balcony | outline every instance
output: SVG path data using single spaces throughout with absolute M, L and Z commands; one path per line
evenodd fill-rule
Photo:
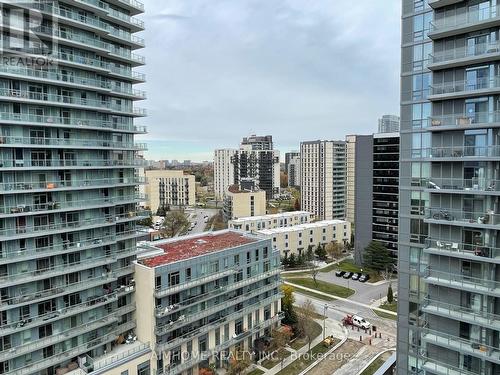
M 493 43 L 487 43 L 477 44 L 473 47 L 461 47 L 448 50 L 442 51 L 429 55 L 431 63 L 427 65 L 430 70 L 446 69 L 479 63 L 488 62 L 500 59 L 500 45 L 497 41 Z
M 280 284 L 279 282 L 275 282 L 268 285 L 263 286 L 239 296 L 226 300 L 222 303 L 209 307 L 194 313 L 186 312 L 187 316 L 181 315 L 183 317 L 174 322 L 171 321 L 161 325 L 157 325 L 154 332 L 158 335 L 162 335 L 198 320 L 204 318 L 238 304 L 271 290 L 277 288 Z
M 181 311 L 193 305 L 213 298 L 219 294 L 228 292 L 233 290 L 238 289 L 251 284 L 278 274 L 282 271 L 282 268 L 276 268 L 274 270 L 259 274 L 255 276 L 245 279 L 241 281 L 220 287 L 202 295 L 199 295 L 171 306 L 167 307 L 157 307 L 155 311 L 156 317 L 160 318 L 167 315 Z
M 85 160 L 63 159 L 27 160 L 0 159 L 0 168 L 16 170 L 31 169 L 39 170 L 46 169 L 52 170 L 53 169 L 86 169 L 105 168 L 117 168 L 121 167 L 132 168 L 138 167 L 144 165 L 145 161 L 140 159 L 134 160 L 119 160 L 99 159 Z
M 418 157 L 426 159 L 449 161 L 472 160 L 481 160 L 490 158 L 496 160 L 500 155 L 500 146 L 496 145 L 489 146 L 468 146 L 434 147 L 415 149 L 411 149 L 411 154 L 414 159 Z
M 412 186 L 417 186 L 424 187 L 427 192 L 434 193 L 455 193 L 470 194 L 493 195 L 497 195 L 500 191 L 500 180 L 481 178 L 466 179 L 456 178 L 432 178 L 420 179 L 420 181 L 412 180 Z
M 440 208 L 426 208 L 425 213 L 424 222 L 433 224 L 452 225 L 479 228 L 484 228 L 499 229 L 500 223 L 500 215 L 489 210 L 487 211 L 478 211 L 448 210 L 449 209 L 438 207 Z
M 229 314 L 211 322 L 209 322 L 201 327 L 197 328 L 178 337 L 173 338 L 169 341 L 165 342 L 158 342 L 156 349 L 157 353 L 159 354 L 163 351 L 167 351 L 188 341 L 197 336 L 204 334 L 217 327 L 220 326 L 226 322 L 234 320 L 270 303 L 282 297 L 282 293 L 277 293 L 277 294 L 252 304 L 238 311 Z
M 89 119 L 73 117 L 63 117 L 47 115 L 33 115 L 25 113 L 0 112 L 0 122 L 26 126 L 37 125 L 41 124 L 47 126 L 70 128 L 86 128 L 98 130 L 104 129 L 114 132 L 120 132 L 138 134 L 146 134 L 146 127 L 135 126 L 132 124 L 121 124 L 99 119 Z
M 458 114 L 437 116 L 431 116 L 428 121 L 431 126 L 426 129 L 430 131 L 443 131 L 456 130 L 479 129 L 486 127 L 500 127 L 500 111 L 493 111 L 489 112 L 478 112 L 471 114 Z
M 41 301 L 60 296 L 87 289 L 91 289 L 98 286 L 109 283 L 117 279 L 113 273 L 110 272 L 98 277 L 88 279 L 84 281 L 55 287 L 47 290 L 22 294 L 12 297 L 5 297 L 0 300 L 0 310 L 5 310 L 23 306 L 26 305 L 41 302 Z
M 150 343 L 142 343 L 137 341 L 130 344 L 116 346 L 112 351 L 100 357 L 94 358 L 90 358 L 90 362 L 93 364 L 91 374 L 96 375 L 105 374 L 116 366 L 124 362 L 151 352 Z
M 64 275 L 68 273 L 68 267 L 72 273 L 104 266 L 109 265 L 116 262 L 117 258 L 112 255 L 108 255 L 110 256 L 96 257 L 91 260 L 84 260 L 77 263 L 63 264 L 43 269 L 39 269 L 2 276 L 0 278 L 1 287 L 10 287 L 16 285 L 45 279 L 58 276 Z
M 432 21 L 430 30 L 428 34 L 429 38 L 434 39 L 442 38 L 460 34 L 463 34 L 491 27 L 498 26 L 500 23 L 500 6 L 492 6 L 490 7 L 473 10 L 467 9 L 466 14 L 453 15 Z
M 473 80 L 469 80 L 440 83 L 435 83 L 431 85 L 431 93 L 428 97 L 429 101 L 438 100 L 436 101 L 443 100 L 454 99 L 479 96 L 490 95 L 500 92 L 500 77 L 496 76 L 492 78 L 480 78 Z
M 425 358 L 425 361 L 423 365 L 423 369 L 433 374 L 442 375 L 477 375 L 477 372 L 472 372 L 468 371 L 463 368 L 459 368 L 451 365 L 447 363 L 441 362 L 435 359 L 431 358 Z
M 500 263 L 500 249 L 482 244 L 467 244 L 456 242 L 442 240 L 428 239 L 424 251 L 429 254 L 442 255 L 475 261 L 492 262 L 498 264 Z
M 488 328 L 500 330 L 500 315 L 485 312 L 483 308 L 474 309 L 445 303 L 436 300 L 426 299 L 423 303 L 423 311 L 427 313 L 440 316 L 458 321 L 462 321 Z
M 40 182 L 26 181 L 10 182 L 0 183 L 0 193 L 12 194 L 16 193 L 33 192 L 58 191 L 77 190 L 94 189 L 97 187 L 110 187 L 133 186 L 145 183 L 145 178 L 141 177 L 129 177 L 125 178 L 120 178 L 98 179 L 86 180 L 76 179 L 68 180 L 46 181 Z
M 0 334 L 7 335 L 18 332 L 22 330 L 31 329 L 41 325 L 44 325 L 50 323 L 94 309 L 104 306 L 113 302 L 117 301 L 117 292 L 112 292 L 114 293 L 96 297 L 89 297 L 85 302 L 75 305 L 67 307 L 63 309 L 57 310 L 40 315 L 26 318 L 15 322 L 5 324 L 0 327 Z
M 461 353 L 468 354 L 477 358 L 500 364 L 500 351 L 498 347 L 493 347 L 476 341 L 472 339 L 467 340 L 457 336 L 449 335 L 445 333 L 428 329 L 423 329 L 422 340 L 426 342 L 434 345 L 443 347 L 449 350 L 453 350 Z
M 500 281 L 492 280 L 487 279 L 485 274 L 482 278 L 473 277 L 459 273 L 453 273 L 438 271 L 428 267 L 421 273 L 425 282 L 429 284 L 439 285 L 451 288 L 474 292 L 481 294 L 485 294 L 500 297 Z

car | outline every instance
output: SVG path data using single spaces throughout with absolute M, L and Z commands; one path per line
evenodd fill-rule
M 338 277 L 342 277 L 345 273 L 345 271 L 341 270 L 337 270 L 335 273 L 336 276 Z
M 348 279 L 352 276 L 352 272 L 347 272 L 342 276 L 344 279 Z
M 358 280 L 358 281 L 363 282 L 365 282 L 369 280 L 370 278 L 371 277 L 367 274 L 361 274 L 361 275 Z
M 352 318 L 352 324 L 365 330 L 370 328 L 371 324 L 362 317 L 358 315 L 354 315 Z
M 354 273 L 352 276 L 352 280 L 358 280 L 360 276 L 360 274 L 358 273 Z

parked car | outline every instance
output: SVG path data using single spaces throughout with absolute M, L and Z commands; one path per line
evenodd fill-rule
M 345 273 L 345 271 L 341 270 L 337 270 L 335 273 L 336 276 L 338 277 L 342 277 Z
M 352 280 L 358 280 L 360 276 L 360 274 L 358 273 L 354 273 L 352 276 Z
M 352 318 L 352 324 L 355 326 L 365 329 L 369 329 L 371 325 L 371 324 L 362 317 L 357 315 L 354 315 Z
M 352 276 L 352 272 L 347 272 L 342 276 L 344 279 L 348 279 Z
M 371 277 L 367 274 L 361 274 L 361 275 L 358 280 L 358 281 L 363 282 L 365 282 L 369 280 L 370 278 Z

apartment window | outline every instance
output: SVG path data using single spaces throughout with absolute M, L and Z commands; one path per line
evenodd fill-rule
M 50 336 L 52 335 L 52 324 L 50 324 L 43 326 L 39 327 L 39 339 Z
M 249 252 L 247 252 L 247 263 L 250 263 L 251 261 L 251 253 Z
M 268 248 L 266 247 L 264 247 L 263 251 L 264 249 L 264 251 L 263 255 L 264 259 L 268 258 Z
M 240 263 L 240 259 L 239 254 L 235 254 L 237 255 L 234 255 L 234 263 L 235 265 L 239 265 Z
M 147 361 L 142 363 L 137 366 L 137 374 L 140 375 L 149 375 L 151 374 L 150 370 L 150 366 L 149 361 Z
M 255 249 L 255 261 L 258 261 L 259 259 L 259 249 Z
M 179 285 L 180 283 L 180 275 L 179 271 L 177 271 L 175 272 L 169 273 L 168 277 L 169 279 L 169 286 Z
M 155 288 L 157 289 L 161 288 L 161 276 L 156 276 L 155 281 Z
M 192 274 L 191 268 L 187 268 L 186 271 L 186 281 L 187 281 L 191 280 Z
M 129 375 L 129 371 L 127 370 L 123 371 L 122 370 L 121 375 Z

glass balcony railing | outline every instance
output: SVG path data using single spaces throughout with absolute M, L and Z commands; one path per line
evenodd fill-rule
M 427 239 L 426 242 L 426 249 L 431 249 L 438 252 L 445 254 L 454 255 L 464 255 L 472 257 L 482 257 L 476 259 L 481 261 L 481 258 L 500 259 L 500 249 L 495 247 L 488 246 L 483 244 L 467 244 L 445 240 Z
M 477 375 L 477 372 L 472 372 L 465 369 L 454 366 L 448 363 L 442 362 L 433 358 L 423 357 L 425 361 L 422 366 L 424 370 L 428 371 L 432 374 L 445 375 Z
M 491 293 L 500 294 L 500 282 L 495 280 L 488 280 L 486 273 L 483 278 L 466 275 L 461 273 L 452 273 L 435 270 L 427 266 L 421 274 L 428 283 L 437 283 L 441 285 L 445 285 L 452 288 L 467 290 L 473 290 L 478 293 Z
M 493 157 L 500 157 L 500 146 L 496 145 L 492 145 L 490 146 L 462 146 L 432 147 L 417 149 L 412 149 L 412 156 L 420 155 L 423 158 L 470 158 Z
M 157 307 L 155 311 L 157 317 L 160 318 L 164 316 L 182 311 L 194 305 L 210 299 L 222 293 L 226 293 L 233 290 L 238 289 L 268 278 L 278 274 L 282 271 L 282 268 L 276 268 L 276 269 L 247 278 L 241 281 L 226 285 L 203 294 L 193 297 L 171 306 L 165 307 Z
M 436 116 L 431 116 L 429 119 L 429 124 L 433 127 L 450 127 L 463 126 L 465 127 L 478 124 L 487 124 L 496 123 L 500 122 L 500 111 L 492 111 L 490 112 L 478 112 L 470 114 L 459 114 Z
M 452 60 L 469 58 L 481 56 L 487 54 L 496 53 L 500 53 L 500 43 L 496 42 L 486 43 L 477 44 L 472 47 L 464 47 L 454 48 L 450 50 L 435 52 L 429 55 L 431 63 L 440 63 Z
M 4 144 L 9 145 L 49 146 L 72 146 L 76 148 L 80 147 L 83 148 L 105 148 L 120 149 L 143 150 L 147 150 L 147 144 L 143 143 L 117 142 L 111 140 L 95 139 L 87 139 L 74 137 L 72 138 L 56 138 L 34 137 L 0 136 L 0 146 Z
M 0 334 L 6 335 L 21 331 L 21 330 L 30 329 L 40 324 L 47 324 L 61 319 L 97 308 L 108 304 L 117 301 L 118 297 L 116 292 L 113 293 L 94 297 L 89 297 L 85 302 L 69 306 L 63 309 L 53 311 L 43 314 L 35 316 L 30 316 L 14 322 L 9 322 L 0 327 Z
M 113 355 L 113 352 L 107 354 L 101 357 L 93 358 L 91 360 L 93 363 L 93 367 L 94 371 L 99 370 L 120 362 L 125 359 L 128 359 L 135 354 L 142 352 L 147 352 L 151 351 L 149 343 L 143 343 L 137 342 L 128 346 L 132 347 L 124 351 L 120 351 Z
M 468 322 L 470 323 L 489 327 L 492 326 L 500 327 L 500 315 L 489 313 L 480 308 L 474 309 L 446 303 L 436 300 L 427 298 L 423 302 L 423 310 L 428 313 L 441 315 L 456 320 Z
M 258 287 L 256 289 L 231 299 L 227 299 L 217 305 L 209 307 L 197 312 L 192 313 L 188 311 L 175 321 L 155 326 L 155 333 L 158 335 L 163 335 L 174 329 L 177 329 L 188 324 L 226 309 L 227 308 L 243 302 L 271 290 L 277 288 L 280 284 L 279 282 L 275 282 L 268 285 Z
M 252 312 L 257 308 L 262 307 L 282 297 L 282 293 L 278 293 L 260 301 L 258 301 L 238 311 L 229 314 L 211 322 L 209 322 L 201 327 L 197 328 L 178 337 L 172 338 L 166 342 L 159 342 L 156 347 L 156 350 L 159 354 L 163 351 L 167 351 L 175 347 L 180 345 L 194 337 L 204 334 L 208 332 L 216 327 L 221 325 L 225 322 L 233 320 Z
M 448 210 L 450 209 L 438 207 L 440 208 L 425 208 L 425 219 L 438 221 L 447 224 L 453 223 L 457 224 L 470 224 L 493 225 L 495 226 L 500 225 L 500 215 L 489 210 L 481 211 Z
M 114 9 L 108 7 L 108 14 L 109 16 L 120 20 L 129 23 L 134 26 L 140 29 L 144 29 L 144 21 L 134 17 L 132 17 L 124 13 L 118 11 Z
M 0 167 L 7 168 L 55 168 L 62 167 L 66 168 L 77 167 L 135 167 L 144 165 L 145 161 L 140 159 L 132 160 L 111 160 L 107 159 L 101 160 L 59 160 L 55 159 L 43 160 L 22 160 L 0 159 Z
M 59 180 L 39 181 L 41 182 L 28 181 L 6 182 L 0 184 L 0 192 L 6 192 L 11 193 L 35 190 L 75 189 L 93 187 L 112 186 L 120 186 L 144 184 L 146 179 L 142 177 L 128 177 L 126 178 L 114 178 L 102 179 L 104 178 L 86 179 Z
M 496 90 L 500 89 L 500 77 L 497 76 L 492 78 L 480 78 L 473 80 L 455 81 L 451 82 L 439 83 L 433 83 L 431 86 L 431 95 L 458 94 L 471 92 L 479 90 Z
M 464 179 L 458 178 L 438 178 L 430 177 L 432 178 L 418 179 L 412 179 L 411 185 L 423 187 L 427 189 L 438 190 L 454 190 L 459 191 L 482 192 L 496 192 L 500 191 L 500 180 L 481 178 Z
M 11 309 L 23 305 L 35 303 L 60 295 L 60 296 L 87 289 L 91 289 L 101 285 L 109 283 L 117 279 L 113 272 L 107 272 L 100 276 L 92 278 L 89 278 L 84 281 L 56 286 L 50 289 L 37 291 L 32 291 L 24 293 L 19 289 L 17 296 L 3 296 L 0 300 L 0 306 L 9 306 Z
M 500 16 L 500 6 L 491 6 L 489 7 L 484 7 L 473 9 L 469 6 L 465 14 L 461 13 L 457 15 L 448 16 L 435 20 L 430 23 L 431 28 L 430 33 L 441 32 L 456 28 L 462 28 L 493 19 Z
M 443 347 L 447 349 L 469 354 L 475 357 L 482 358 L 488 360 L 494 359 L 496 362 L 500 361 L 500 351 L 498 347 L 494 347 L 481 342 L 472 338 L 468 339 L 464 339 L 464 338 L 447 334 L 443 332 L 432 330 L 425 327 L 422 331 L 422 339 L 428 343 Z

